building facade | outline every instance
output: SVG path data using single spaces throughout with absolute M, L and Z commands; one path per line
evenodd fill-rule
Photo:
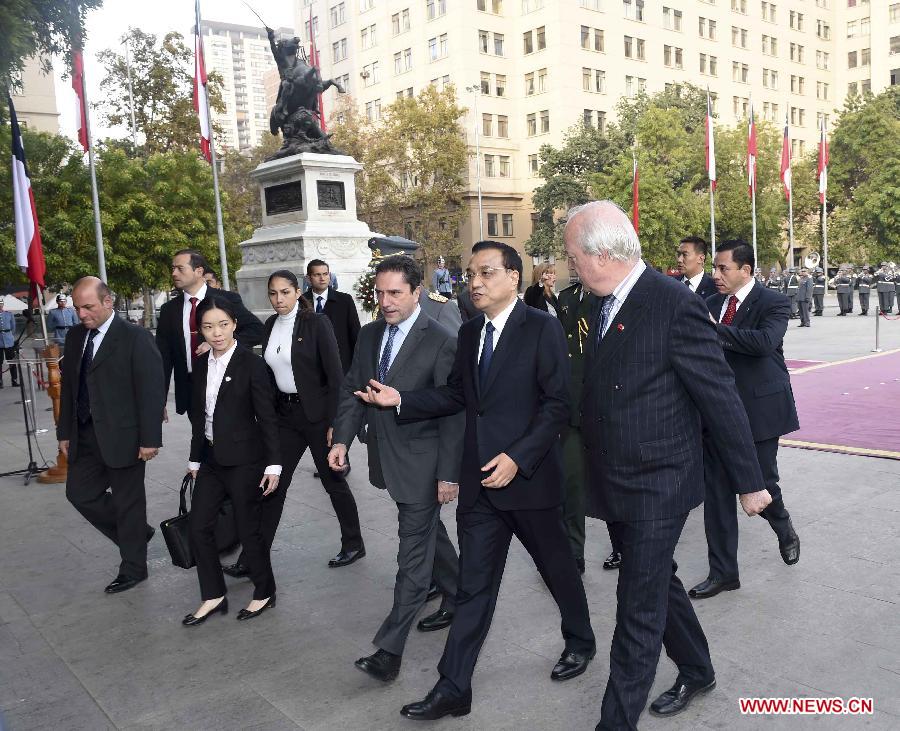
M 19 122 L 23 127 L 31 130 L 55 134 L 59 133 L 59 120 L 60 114 L 58 110 L 53 75 L 44 73 L 38 60 L 32 57 L 25 61 L 21 77 L 21 92 L 12 94 L 12 98 Z
M 612 120 L 618 99 L 686 83 L 710 88 L 720 123 L 730 126 L 746 118 L 752 96 L 756 115 L 779 124 L 790 118 L 795 156 L 815 148 L 820 120 L 831 121 L 849 93 L 878 92 L 900 80 L 900 3 L 893 0 L 534 0 L 296 0 L 299 35 L 308 44 L 312 31 L 320 52 L 323 78 L 339 78 L 364 113 L 374 120 L 397 96 L 417 94 L 426 84 L 455 85 L 461 104 L 468 108 L 465 125 L 469 146 L 481 148 L 470 162 L 470 218 L 459 234 L 464 246 L 479 238 L 494 238 L 521 247 L 532 231 L 531 192 L 542 182 L 538 175 L 540 145 L 560 145 L 566 130 L 580 122 L 602 127 Z M 326 118 L 334 107 L 336 91 L 328 91 L 324 100 Z M 476 188 L 480 176 L 483 213 L 479 216 Z
M 265 74 L 274 70 L 277 76 L 277 71 L 265 30 L 260 28 L 201 20 L 207 71 L 217 71 L 223 77 L 223 95 L 226 108 L 224 113 L 213 112 L 213 121 L 222 127 L 226 147 L 235 150 L 249 149 L 259 144 L 262 134 L 269 131 L 269 112 L 272 105 L 267 103 Z M 291 28 L 280 28 L 275 32 L 278 37 L 295 35 Z

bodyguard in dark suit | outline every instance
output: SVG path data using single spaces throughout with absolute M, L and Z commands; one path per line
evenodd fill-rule
M 384 682 L 393 680 L 399 672 L 403 650 L 414 619 L 426 601 L 432 580 L 443 595 L 441 608 L 418 623 L 420 632 L 446 628 L 454 617 L 459 560 L 440 517 L 441 506 L 457 497 L 465 420 L 458 414 L 435 420 L 398 424 L 395 409 L 382 409 L 364 403 L 353 394 L 374 380 L 407 390 L 444 386 L 456 354 L 456 335 L 429 317 L 418 303 L 423 271 L 410 256 L 396 255 L 382 259 L 375 268 L 375 289 L 382 318 L 366 325 L 361 330 L 352 366 L 345 380 L 334 431 L 334 443 L 329 458 L 333 470 L 345 466 L 347 449 L 363 424 L 367 425 L 370 482 L 386 491 L 397 504 L 399 544 L 393 606 L 372 641 L 378 649 L 373 655 L 358 659 L 355 667 Z
M 350 369 L 360 328 L 360 322 L 355 302 L 351 296 L 329 286 L 330 278 L 330 269 L 327 263 L 317 258 L 307 263 L 307 275 L 311 288 L 303 295 L 312 306 L 313 311 L 319 314 L 323 313 L 331 320 L 337 343 L 344 374 Z
M 95 277 L 85 277 L 77 282 L 72 294 L 75 309 L 81 324 L 70 329 L 65 340 L 60 408 L 57 432 L 61 452 L 68 456 L 69 466 L 66 487 L 66 497 L 86 519 L 120 548 L 121 560 L 118 576 L 106 589 L 106 593 L 117 593 L 131 588 L 147 577 L 146 545 L 153 533 L 146 519 L 145 464 L 156 455 L 162 444 L 162 416 L 165 403 L 161 360 L 150 333 L 115 316 L 112 297 L 108 286 Z
M 209 287 L 204 278 L 204 273 L 210 268 L 203 255 L 193 249 L 177 251 L 173 257 L 171 274 L 174 286 L 183 294 L 166 303 L 160 308 L 156 336 L 156 343 L 163 360 L 165 393 L 167 393 L 174 372 L 176 413 L 181 414 L 188 413 L 190 418 L 192 373 L 193 366 L 202 354 L 206 353 L 209 349 L 200 336 L 196 320 L 196 310 L 200 303 L 213 293 L 228 300 L 236 309 L 238 322 L 236 335 L 244 348 L 251 348 L 261 342 L 263 331 L 262 322 L 245 308 L 239 294 Z
M 584 673 L 596 649 L 584 591 L 562 521 L 562 471 L 559 438 L 568 418 L 567 359 L 564 333 L 556 318 L 523 304 L 517 297 L 522 271 L 521 259 L 513 247 L 489 240 L 475 244 L 467 275 L 472 298 L 483 315 L 462 325 L 454 367 L 445 386 L 402 393 L 375 380 L 358 396 L 381 407 L 398 406 L 398 419 L 403 422 L 440 417 L 465 411 L 466 423 L 457 520 L 460 549 L 460 571 L 456 613 L 439 667 L 440 680 L 424 700 L 403 707 L 400 714 L 413 719 L 428 720 L 469 714 L 472 698 L 471 677 L 492 618 L 512 535 L 517 536 L 530 554 L 560 609 L 565 648 L 550 677 L 562 681 Z
M 782 346 L 790 315 L 790 302 L 784 295 L 756 284 L 750 274 L 753 268 L 753 249 L 743 241 L 725 241 L 717 252 L 714 274 L 720 293 L 706 301 L 712 317 L 717 323 L 717 333 L 750 423 L 756 457 L 772 502 L 761 514 L 770 524 L 777 537 L 782 558 L 789 565 L 799 561 L 799 540 L 784 504 L 778 482 L 777 455 L 779 437 L 800 428 Z M 732 484 L 724 464 L 730 458 L 723 455 L 714 441 L 707 440 L 705 467 L 706 499 L 704 513 L 709 559 L 709 574 L 707 579 L 690 590 L 690 597 L 705 598 L 740 587 L 737 556 L 738 526 Z
M 710 275 L 705 272 L 705 266 L 708 253 L 708 244 L 703 238 L 695 236 L 687 236 L 681 240 L 677 252 L 678 269 L 681 275 L 680 280 L 695 293 L 704 299 L 716 293 L 715 283 Z
M 583 283 L 600 299 L 591 332 L 582 403 L 582 432 L 588 452 L 589 485 L 597 514 L 604 518 L 621 544 L 622 561 L 618 576 L 616 624 L 610 652 L 610 674 L 597 729 L 636 729 L 655 675 L 661 646 L 679 668 L 675 685 L 651 704 L 651 712 L 669 716 L 685 708 L 695 694 L 713 689 L 716 680 L 706 639 L 677 573 L 673 554 L 689 512 L 703 501 L 701 418 L 721 452 L 727 455 L 728 482 L 750 515 L 761 511 L 769 501 L 753 451 L 750 427 L 704 303 L 677 280 L 654 271 L 641 261 L 641 247 L 628 216 L 612 202 L 602 200 L 570 210 L 565 231 L 565 248 Z

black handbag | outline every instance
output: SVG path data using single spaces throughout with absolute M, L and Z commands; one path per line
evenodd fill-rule
M 194 479 L 188 473 L 184 478 L 180 489 L 179 512 L 177 516 L 164 521 L 160 525 L 161 531 L 174 566 L 186 569 L 190 569 L 196 565 L 190 543 L 190 537 L 189 514 L 187 506 L 187 491 L 193 492 Z

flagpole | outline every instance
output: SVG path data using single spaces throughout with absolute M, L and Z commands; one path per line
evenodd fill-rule
M 792 201 L 793 203 L 792 189 L 788 197 L 789 211 L 789 255 L 788 266 L 789 268 L 794 266 L 794 235 Z
M 40 285 L 35 284 L 35 288 L 37 297 L 41 320 L 42 329 L 45 346 L 50 346 L 46 321 L 45 304 L 43 289 Z
M 89 106 L 84 75 L 83 73 L 81 78 L 82 96 L 84 107 L 84 113 L 85 129 L 88 146 L 89 164 L 92 192 L 92 199 L 94 218 L 95 239 L 98 257 L 98 270 L 100 278 L 104 283 L 108 282 L 104 246 L 103 242 L 95 164 L 94 151 L 90 120 Z
M 756 207 L 756 198 L 755 193 L 756 187 L 754 183 L 751 193 L 752 201 L 752 243 L 754 255 L 754 260 L 758 268 L 760 266 L 758 258 L 757 243 L 757 230 Z
M 823 250 L 823 269 L 826 279 L 826 290 L 825 294 L 827 295 L 828 262 L 828 247 L 827 224 L 827 220 L 826 203 L 823 194 L 822 212 L 821 214 L 822 220 Z
M 715 223 L 714 194 L 712 181 L 710 184 L 709 188 L 710 214 L 711 221 L 710 228 L 711 255 L 714 260 L 716 252 Z

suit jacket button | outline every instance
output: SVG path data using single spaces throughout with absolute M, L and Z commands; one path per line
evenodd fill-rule
M 619 384 L 615 384 L 614 386 L 614 390 L 621 390 L 621 385 Z
M 482 417 L 484 415 L 484 411 L 483 410 L 479 410 L 475 413 L 478 417 Z
M 600 416 L 596 418 L 598 422 L 602 422 L 604 421 L 604 417 L 603 416 Z

